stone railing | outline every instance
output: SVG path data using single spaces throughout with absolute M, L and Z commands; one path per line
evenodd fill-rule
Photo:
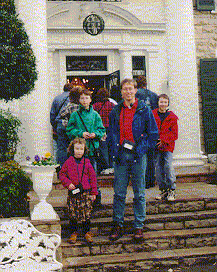
M 62 271 L 62 264 L 56 260 L 56 250 L 60 244 L 61 240 L 60 236 L 56 234 L 45 234 L 39 231 L 29 222 L 23 219 L 19 220 L 6 220 L 2 219 L 0 222 L 0 272 L 15 272 L 19 271 L 26 272 L 34 272 L 38 271 L 42 272 L 53 271 Z

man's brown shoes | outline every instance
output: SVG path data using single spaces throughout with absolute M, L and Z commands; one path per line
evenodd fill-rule
M 122 229 L 120 226 L 116 225 L 117 226 L 114 226 L 109 237 L 109 240 L 114 241 L 115 241 L 122 237 L 123 234 Z
M 143 231 L 142 229 L 135 229 L 134 237 L 135 241 L 139 242 L 144 240 Z

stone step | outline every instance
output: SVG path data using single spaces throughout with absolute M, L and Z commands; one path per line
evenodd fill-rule
M 82 257 L 68 257 L 63 260 L 63 271 L 71 272 L 80 271 L 118 271 L 116 272 L 125 271 L 143 271 L 144 269 L 148 269 L 151 271 L 158 266 L 165 266 L 167 265 L 171 267 L 176 266 L 182 266 L 197 263 L 201 261 L 208 262 L 214 262 L 217 255 L 217 246 L 208 247 L 188 248 L 177 249 L 167 250 L 158 250 L 150 252 L 143 251 L 141 252 L 133 252 L 117 254 L 98 255 L 94 255 Z
M 163 214 L 147 215 L 145 222 L 145 231 L 173 230 L 194 229 L 200 228 L 217 227 L 217 210 L 211 210 L 209 211 L 201 211 L 193 212 L 177 213 Z M 91 226 L 95 235 L 108 235 L 111 229 L 112 223 L 112 217 L 107 217 L 105 218 L 93 218 L 91 221 Z M 62 234 L 63 238 L 70 236 L 69 224 L 69 220 L 61 220 Z M 133 224 L 133 216 L 126 216 L 125 219 L 124 228 L 128 234 L 129 233 L 132 232 Z
M 153 201 L 147 202 L 146 209 L 146 215 L 154 215 L 162 218 L 162 213 L 166 217 L 170 216 L 174 217 L 176 213 L 194 212 L 193 214 L 197 214 L 198 211 L 207 211 L 217 210 L 217 199 L 192 199 L 188 201 L 184 200 L 178 200 L 172 203 L 168 203 L 167 201 Z M 100 209 L 93 212 L 92 218 L 103 218 L 112 217 L 113 209 L 112 204 L 108 205 L 103 205 Z M 59 217 L 63 220 L 67 218 L 67 206 L 63 207 L 57 207 L 55 208 L 58 213 Z M 125 210 L 125 216 L 129 216 L 133 215 L 133 203 L 127 203 Z
M 83 237 L 79 237 L 79 238 L 76 244 L 72 245 L 67 242 L 67 239 L 62 239 L 62 243 L 61 243 L 63 258 L 73 257 L 78 256 L 78 257 L 92 255 L 90 256 L 103 255 L 116 254 L 140 252 L 149 252 L 159 250 L 164 250 L 186 248 L 191 248 L 211 246 L 216 246 L 217 242 L 217 228 L 203 228 L 205 229 L 181 230 L 167 230 L 151 232 L 144 232 L 144 241 L 140 243 L 136 243 L 134 239 L 132 234 L 125 235 L 117 241 L 109 242 L 108 236 L 104 236 L 98 235 L 93 237 L 94 242 L 90 245 L 88 245 L 83 241 Z
M 216 176 L 215 172 L 216 170 L 216 166 L 217 165 L 209 163 L 205 163 L 207 164 L 194 166 L 176 165 L 174 167 L 176 174 L 177 183 L 188 183 L 203 182 L 207 182 L 209 183 L 215 180 L 216 180 Z M 100 187 L 113 187 L 114 175 L 100 175 L 96 178 L 98 179 L 98 183 Z M 54 186 L 54 188 L 58 189 L 62 189 L 63 188 L 60 181 L 55 174 L 53 182 Z
M 217 209 L 217 186 L 209 184 L 203 183 L 190 184 L 177 184 L 176 195 L 176 199 L 174 202 L 170 203 L 166 201 L 159 201 L 155 200 L 155 197 L 159 192 L 158 188 L 156 187 L 146 190 L 147 214 L 165 213 L 190 211 L 212 209 Z M 61 189 L 56 189 L 51 191 L 50 195 L 47 197 L 47 201 L 54 207 L 57 208 L 66 207 L 67 195 L 67 189 L 59 190 Z M 102 198 L 102 203 L 106 209 L 105 210 L 104 214 L 102 210 L 98 216 L 102 217 L 108 216 L 107 211 L 111 210 L 113 199 L 113 188 L 101 188 Z M 131 186 L 128 186 L 128 192 L 126 197 L 127 209 L 132 208 L 133 198 L 133 191 Z M 38 202 L 38 198 L 35 193 L 32 191 L 29 193 L 30 197 L 30 210 Z

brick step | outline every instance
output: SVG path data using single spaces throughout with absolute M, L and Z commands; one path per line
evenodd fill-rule
M 206 229 L 184 230 L 172 230 L 152 232 L 144 232 L 144 242 L 138 243 L 135 242 L 132 234 L 124 236 L 117 241 L 113 242 L 109 241 L 108 236 L 94 236 L 94 242 L 90 245 L 88 245 L 84 242 L 82 237 L 80 237 L 76 244 L 72 245 L 67 242 L 67 239 L 63 239 L 61 244 L 62 250 L 63 258 L 73 257 L 78 256 L 78 257 L 92 255 L 90 256 L 103 255 L 116 254 L 142 252 L 149 252 L 159 250 L 164 250 L 186 248 L 191 248 L 211 246 L 216 246 L 217 242 L 217 228 L 204 228 Z
M 98 255 L 94 256 L 94 255 L 82 257 L 68 257 L 63 260 L 63 271 L 68 272 L 82 271 L 124 271 L 142 271 L 145 269 L 153 270 L 156 267 L 163 265 L 163 266 L 167 265 L 171 267 L 180 266 L 197 263 L 201 261 L 209 263 L 211 262 L 215 262 L 215 258 L 217 255 L 217 245 L 212 247 L 185 248 L 180 249 L 164 250 L 158 250 L 150 252 L 133 252 L 117 254 Z M 84 270 L 79 270 L 83 268 Z
M 176 182 L 179 183 L 187 183 L 206 182 L 212 182 L 216 180 L 216 176 L 215 172 L 216 166 L 213 164 L 207 163 L 207 164 L 200 166 L 176 166 L 174 167 L 176 174 Z M 100 175 L 96 178 L 98 179 L 98 183 L 100 187 L 113 187 L 114 175 Z M 61 182 L 60 181 L 57 177 L 55 174 L 53 184 L 58 188 L 62 188 Z
M 180 174 L 176 176 L 176 182 L 179 183 L 189 183 L 204 182 L 213 183 L 216 179 L 216 174 L 214 173 L 195 173 L 193 174 Z M 98 184 L 101 187 L 113 187 L 114 177 L 113 175 L 107 175 L 105 176 L 97 176 Z M 64 188 L 61 183 L 60 180 L 56 179 L 53 183 L 54 189 L 62 189 Z
M 212 210 L 208 211 L 201 211 L 195 212 L 177 213 L 165 214 L 147 215 L 145 222 L 145 229 L 148 231 L 171 230 L 178 230 L 200 228 L 217 227 L 217 210 Z M 108 235 L 111 229 L 112 221 L 112 217 L 105 218 L 93 218 L 91 221 L 91 226 L 93 229 L 95 234 Z M 61 220 L 62 233 L 62 237 L 64 238 L 69 236 L 69 220 Z M 127 231 L 129 234 L 132 230 L 133 224 L 132 224 L 134 217 L 132 216 L 126 216 L 125 221 L 124 227 Z
M 176 200 L 173 202 L 155 200 L 155 197 L 159 192 L 158 188 L 152 188 L 147 190 L 146 194 L 147 208 L 147 214 L 168 213 L 203 210 L 212 209 L 217 209 L 217 186 L 213 185 L 205 185 L 200 183 L 194 186 L 198 188 L 193 188 L 189 185 L 187 185 L 183 188 L 177 188 Z M 99 211 L 95 212 L 95 216 L 105 217 L 110 216 L 112 212 L 113 190 L 110 188 L 101 188 L 102 194 L 102 200 L 103 208 Z M 59 210 L 66 207 L 67 197 L 67 190 L 65 189 L 63 190 L 53 190 L 47 198 L 47 200 L 51 205 Z M 128 192 L 126 199 L 126 213 L 132 214 L 133 198 L 132 187 L 129 187 Z M 34 204 L 38 203 L 38 198 L 35 192 L 32 191 L 29 193 L 30 197 L 30 209 L 32 209 Z
M 173 203 L 169 203 L 166 201 L 153 201 L 147 202 L 146 207 L 146 215 L 155 215 L 157 219 L 159 214 L 160 219 L 165 213 L 165 217 L 171 216 L 174 217 L 176 213 L 194 212 L 195 215 L 199 211 L 207 211 L 217 210 L 217 199 L 193 199 L 190 201 L 182 200 L 178 200 Z M 103 218 L 112 217 L 113 209 L 113 205 L 103 205 L 100 209 L 93 212 L 92 218 Z M 64 207 L 57 207 L 55 208 L 61 220 L 67 219 L 67 206 Z M 133 215 L 133 203 L 127 203 L 125 210 L 125 216 L 129 216 Z

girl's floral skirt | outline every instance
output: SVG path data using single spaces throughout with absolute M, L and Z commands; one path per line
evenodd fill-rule
M 81 194 L 72 195 L 71 191 L 68 191 L 67 205 L 68 209 L 68 215 L 70 220 L 76 220 L 79 224 L 79 222 L 83 222 L 89 220 L 91 217 L 91 215 L 93 207 L 93 201 L 91 200 L 90 193 L 89 191 L 85 191 Z

